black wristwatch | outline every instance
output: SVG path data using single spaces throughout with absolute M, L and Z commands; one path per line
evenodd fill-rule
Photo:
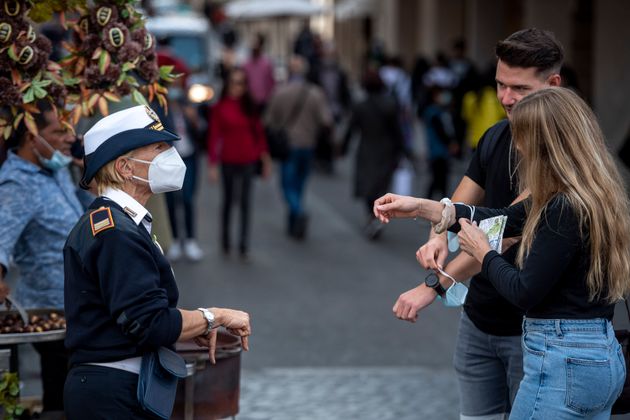
M 440 284 L 439 277 L 434 273 L 430 273 L 425 279 L 425 285 L 430 288 L 434 289 L 436 292 L 440 297 L 444 297 L 446 291 L 442 285 Z

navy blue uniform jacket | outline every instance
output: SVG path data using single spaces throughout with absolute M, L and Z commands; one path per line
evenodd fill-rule
M 171 347 L 180 335 L 182 327 L 181 314 L 177 308 L 178 290 L 171 267 L 142 224 L 137 225 L 115 202 L 100 197 L 95 200 L 70 233 L 64 248 L 65 290 L 65 312 L 67 324 L 66 346 L 71 352 L 70 362 L 72 366 L 83 363 L 115 361 L 138 356 L 162 346 Z

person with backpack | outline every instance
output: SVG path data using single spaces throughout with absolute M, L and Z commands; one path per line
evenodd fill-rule
M 477 419 L 492 420 L 503 419 L 509 414 L 523 374 L 521 341 L 523 310 L 504 298 L 481 271 L 481 265 L 463 252 L 446 265 L 448 253 L 447 235 L 443 233 L 438 235 L 432 232 L 429 241 L 419 249 L 416 255 L 419 262 L 425 269 L 436 270 L 440 269 L 456 280 L 461 281 L 473 276 L 465 301 L 458 332 L 454 360 L 460 391 L 460 419 L 471 420 Z M 497 95 L 510 120 L 513 107 L 529 94 L 547 87 L 561 85 L 560 71 L 563 61 L 563 48 L 550 32 L 532 28 L 518 31 L 496 45 L 497 67 L 496 71 Z M 518 198 L 517 155 L 512 143 L 512 136 L 509 124 L 505 120 L 492 126 L 483 136 L 464 176 L 452 196 L 451 201 L 496 208 L 507 207 Z M 416 322 L 419 312 L 435 301 L 441 288 L 451 287 L 452 281 L 440 272 L 438 282 L 428 284 L 423 283 L 400 295 L 393 307 L 394 314 L 401 320 Z M 502 254 L 508 262 L 514 262 L 518 246 L 512 246 Z
M 293 56 L 289 63 L 289 81 L 275 90 L 265 114 L 265 122 L 269 128 L 277 130 L 285 130 L 289 145 L 288 157 L 282 161 L 281 172 L 281 185 L 288 208 L 287 227 L 287 232 L 290 237 L 300 240 L 305 239 L 307 228 L 308 216 L 303 204 L 303 197 L 306 184 L 311 168 L 317 139 L 321 132 L 332 127 L 333 119 L 332 114 L 324 93 L 321 88 L 307 81 L 308 64 L 304 58 L 299 56 Z

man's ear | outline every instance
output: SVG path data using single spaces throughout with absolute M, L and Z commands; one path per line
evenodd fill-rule
M 548 77 L 548 85 L 556 87 L 561 86 L 561 78 L 560 74 L 556 73 L 553 74 Z
M 23 146 L 36 146 L 37 142 L 36 136 L 32 133 L 29 130 L 25 132 L 23 140 L 20 145 Z

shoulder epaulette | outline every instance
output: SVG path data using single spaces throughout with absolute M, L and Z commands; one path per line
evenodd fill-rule
M 111 209 L 108 207 L 102 207 L 96 210 L 95 210 L 90 213 L 90 222 L 93 235 L 94 236 L 101 232 L 111 228 L 115 228 L 114 218 L 113 220 Z

